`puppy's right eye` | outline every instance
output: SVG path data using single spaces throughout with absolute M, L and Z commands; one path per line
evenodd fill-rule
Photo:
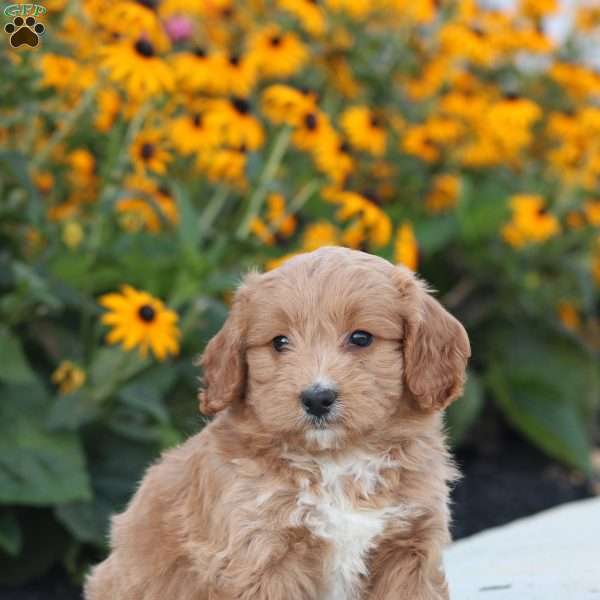
M 277 352 L 281 352 L 286 349 L 289 344 L 289 340 L 286 336 L 280 335 L 273 338 L 272 343 L 272 344 L 274 348 Z

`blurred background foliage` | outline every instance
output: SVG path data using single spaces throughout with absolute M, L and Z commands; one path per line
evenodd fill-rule
M 509 422 L 550 456 L 586 474 L 590 469 L 590 449 L 597 437 L 599 388 L 600 184 L 600 75 L 585 58 L 598 44 L 600 9 L 580 2 L 570 34 L 560 42 L 547 34 L 548 19 L 560 8 L 555 0 L 521 0 L 503 11 L 468 0 L 154 0 L 48 0 L 36 18 L 46 26 L 38 47 L 3 44 L 0 93 L 0 580 L 16 583 L 39 574 L 58 561 L 76 575 L 105 550 L 108 516 L 123 507 L 147 464 L 203 425 L 195 400 L 198 373 L 193 361 L 227 315 L 227 303 L 241 273 L 255 265 L 271 269 L 291 254 L 334 243 L 362 249 L 418 270 L 439 292 L 439 299 L 466 325 L 472 340 L 473 358 L 465 396 L 447 412 L 451 440 L 458 445 L 479 420 L 485 403 L 493 403 Z

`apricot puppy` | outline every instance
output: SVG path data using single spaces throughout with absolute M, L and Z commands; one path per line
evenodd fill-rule
M 111 555 L 90 573 L 85 588 L 86 600 L 441 600 L 449 597 L 441 562 L 441 550 L 449 539 L 448 484 L 458 475 L 445 448 L 441 410 L 461 394 L 470 347 L 464 328 L 429 295 L 424 285 L 408 270 L 362 252 L 330 247 L 295 257 L 270 273 L 250 273 L 237 293 L 228 319 L 202 355 L 204 388 L 200 393 L 201 411 L 218 416 L 202 432 L 166 454 L 147 473 L 126 511 L 112 519 Z

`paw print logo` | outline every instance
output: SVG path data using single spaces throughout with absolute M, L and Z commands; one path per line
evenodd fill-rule
M 35 18 L 31 15 L 24 20 L 21 16 L 16 16 L 12 23 L 7 23 L 4 28 L 6 33 L 10 34 L 10 43 L 14 48 L 24 45 L 28 45 L 35 48 L 39 42 L 39 36 L 45 32 L 45 26 L 41 23 L 37 23 Z

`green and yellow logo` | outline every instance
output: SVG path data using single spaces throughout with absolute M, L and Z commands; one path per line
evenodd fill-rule
M 45 27 L 42 23 L 38 22 L 36 17 L 46 14 L 47 8 L 37 4 L 13 4 L 5 7 L 3 12 L 5 16 L 12 18 L 12 21 L 6 24 L 4 28 L 5 32 L 10 36 L 9 41 L 11 46 L 15 48 L 26 45 L 32 47 L 36 47 L 39 43 L 39 37 L 45 33 Z

